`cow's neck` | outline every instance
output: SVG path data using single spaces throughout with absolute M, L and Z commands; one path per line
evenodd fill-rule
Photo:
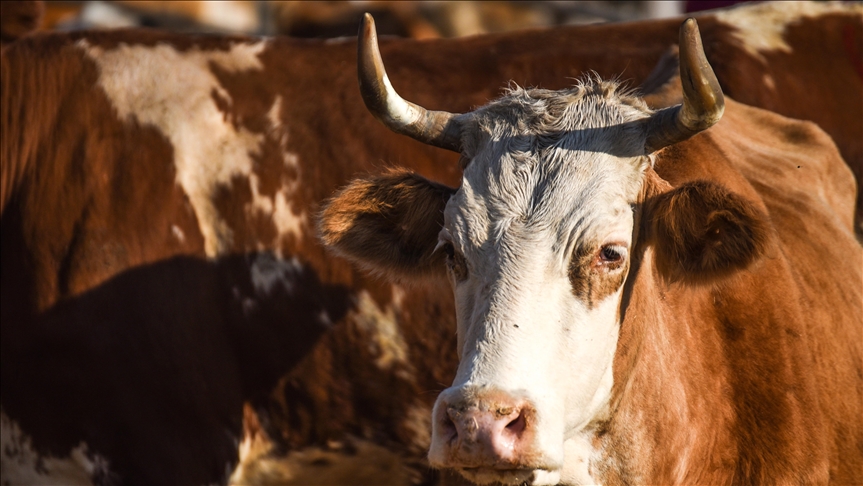
M 680 292 L 684 284 L 666 281 L 657 271 L 653 258 L 653 249 L 643 240 L 648 230 L 639 204 L 635 215 L 634 250 L 628 277 L 623 290 L 620 309 L 621 323 L 616 354 L 613 363 L 614 380 L 609 409 L 609 418 L 596 429 L 592 441 L 590 476 L 601 484 L 632 483 L 649 483 L 661 480 L 685 483 L 692 470 L 713 466 L 704 462 L 731 460 L 735 446 L 729 435 L 734 413 L 717 398 L 728 389 L 719 338 L 715 328 L 693 324 L 704 321 L 696 314 L 711 308 L 708 301 L 712 298 L 709 286 Z M 649 168 L 645 175 L 640 203 L 670 189 L 670 185 Z M 671 458 L 663 463 L 656 462 L 656 457 Z M 723 456 L 714 453 L 718 450 L 726 451 Z
M 649 483 L 662 480 L 684 483 L 694 469 L 722 469 L 721 464 L 733 457 L 735 444 L 729 435 L 733 421 L 733 411 L 727 401 L 718 398 L 729 389 L 716 328 L 694 324 L 701 321 L 696 314 L 710 308 L 710 288 L 680 292 L 675 288 L 684 284 L 664 281 L 654 266 L 651 248 L 640 251 L 640 262 L 634 260 L 622 305 L 623 320 L 614 365 L 614 386 L 612 394 L 610 419 L 597 433 L 594 444 L 599 450 L 591 470 L 593 477 L 603 483 Z M 626 308 L 638 309 L 638 313 L 626 312 Z M 656 462 L 657 457 L 668 458 L 663 462 Z M 722 457 L 715 451 L 724 451 Z

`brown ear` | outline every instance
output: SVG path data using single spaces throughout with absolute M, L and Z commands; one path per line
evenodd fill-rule
M 766 246 L 768 224 L 766 216 L 753 203 L 715 183 L 707 181 L 693 181 L 652 197 L 648 202 L 647 213 L 650 223 L 648 227 L 655 250 L 657 267 L 662 274 L 672 280 L 682 280 L 690 282 L 702 282 L 725 276 L 735 271 L 746 267 L 762 255 Z
M 321 213 L 318 226 L 322 241 L 337 253 L 371 271 L 397 278 L 409 277 L 414 278 L 445 271 L 444 254 L 434 252 L 444 220 L 443 212 L 449 198 L 456 190 L 428 180 L 414 173 L 395 168 L 388 173 L 368 179 L 354 180 L 331 199 Z

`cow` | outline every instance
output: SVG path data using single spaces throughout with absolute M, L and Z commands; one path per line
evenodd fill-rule
M 400 168 L 354 180 L 327 203 L 319 220 L 321 238 L 333 251 L 372 271 L 404 282 L 445 274 L 454 294 L 459 364 L 452 385 L 439 394 L 433 410 L 429 464 L 452 469 L 477 484 L 850 484 L 859 480 L 863 458 L 863 251 L 854 236 L 855 181 L 831 138 L 814 123 L 795 120 L 725 98 L 704 53 L 696 21 L 688 18 L 679 29 L 681 104 L 656 110 L 616 82 L 588 75 L 566 90 L 512 87 L 503 96 L 464 114 L 428 110 L 399 96 L 389 80 L 381 58 L 371 17 L 364 17 L 358 61 L 361 94 L 372 115 L 395 132 L 459 154 L 463 177 L 457 189 Z
M 0 371 L 0 452 L 2 481 L 111 484 L 312 483 L 432 483 L 439 477 L 426 466 L 435 396 L 451 382 L 458 363 L 455 311 L 447 280 L 431 277 L 419 285 L 397 284 L 368 275 L 326 252 L 318 240 L 314 222 L 322 201 L 354 177 L 395 163 L 451 187 L 459 183 L 458 155 L 399 136 L 376 123 L 361 101 L 355 79 L 356 43 L 350 39 L 321 41 L 233 36 L 194 36 L 135 29 L 106 32 L 40 33 L 17 37 L 0 52 Z M 382 55 L 396 67 L 389 76 L 407 98 L 443 111 L 466 112 L 499 96 L 503 80 L 558 89 L 590 68 L 605 78 L 620 74 L 640 85 L 676 38 L 677 20 L 575 27 L 425 42 L 381 40 Z M 849 31 L 852 46 L 862 37 L 858 7 L 808 4 L 765 14 L 764 6 L 699 17 L 706 48 L 725 92 L 822 124 L 843 150 L 854 150 L 861 141 L 842 135 L 854 128 L 845 110 L 816 108 L 854 106 L 860 81 L 842 36 Z M 757 43 L 757 19 L 769 19 L 773 43 Z M 803 88 L 807 99 L 782 98 Z

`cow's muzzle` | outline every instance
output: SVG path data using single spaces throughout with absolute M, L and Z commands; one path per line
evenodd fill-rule
M 514 397 L 504 392 L 485 389 L 481 391 L 450 389 L 438 398 L 433 415 L 433 434 L 429 460 L 433 467 L 456 469 L 470 480 L 481 484 L 495 481 L 507 484 L 519 484 L 530 481 L 538 470 L 557 470 L 561 465 L 552 463 L 539 451 L 536 441 L 537 409 L 528 399 Z

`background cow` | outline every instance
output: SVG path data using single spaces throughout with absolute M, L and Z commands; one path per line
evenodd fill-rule
M 395 163 L 452 186 L 461 179 L 456 155 L 406 140 L 376 124 L 363 107 L 355 82 L 355 42 L 179 35 L 140 30 L 114 32 L 46 33 L 20 39 L 3 49 L 0 70 L 2 96 L 0 322 L 0 396 L 2 403 L 3 479 L 19 483 L 24 473 L 100 483 L 200 483 L 256 480 L 419 483 L 435 480 L 425 461 L 432 404 L 439 391 L 450 383 L 457 363 L 454 310 L 448 283 L 433 279 L 415 288 L 371 278 L 323 252 L 312 224 L 321 202 L 353 176 Z M 382 42 L 393 84 L 408 98 L 437 109 L 463 113 L 498 96 L 504 80 L 561 89 L 588 68 L 607 78 L 620 74 L 640 84 L 676 37 L 677 20 L 565 28 L 455 40 Z M 811 6 L 777 9 L 769 17 L 762 6 L 699 19 L 707 51 L 727 94 L 822 123 L 844 152 L 861 154 L 848 109 L 862 96 L 851 50 L 863 35 L 859 7 Z M 781 41 L 762 47 L 755 19 L 767 19 Z M 804 92 L 804 99 L 779 95 Z
M 853 483 L 863 467 L 863 298 L 863 252 L 853 235 L 854 180 L 830 138 L 816 126 L 730 101 L 724 121 L 725 98 L 705 57 L 694 18 L 683 23 L 679 34 L 683 104 L 657 111 L 613 82 L 587 77 L 570 90 L 514 89 L 487 105 L 465 114 L 428 111 L 401 98 L 392 88 L 382 63 L 370 15 L 361 29 L 360 88 L 370 112 L 396 132 L 461 154 L 464 176 L 458 190 L 403 170 L 353 182 L 330 202 L 321 215 L 322 240 L 340 254 L 372 270 L 405 280 L 446 272 L 455 296 L 460 363 L 452 386 L 441 392 L 434 407 L 429 461 L 434 467 L 452 468 L 480 484 L 672 484 Z

